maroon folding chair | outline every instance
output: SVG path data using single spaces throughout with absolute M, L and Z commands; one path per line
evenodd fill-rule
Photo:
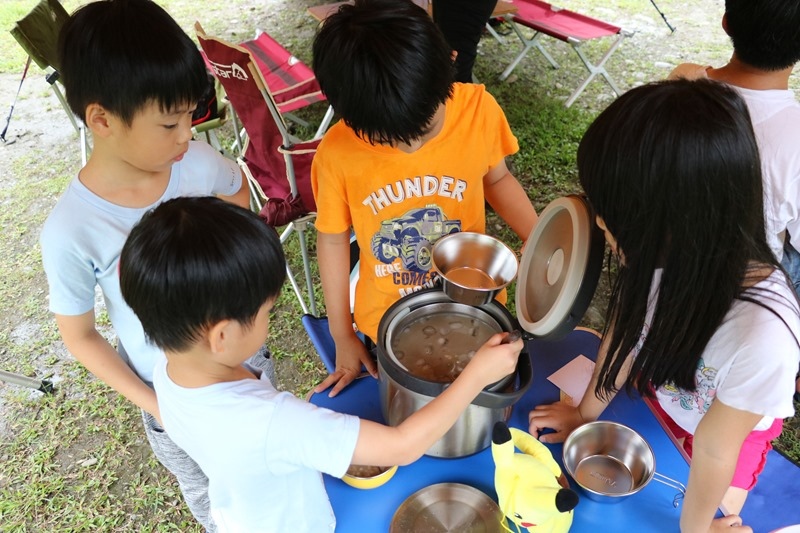
M 289 134 L 283 114 L 324 99 L 310 70 L 264 33 L 255 40 L 239 46 L 207 35 L 197 22 L 195 28 L 199 43 L 214 73 L 224 88 L 231 105 L 247 134 L 242 155 L 237 159 L 248 180 L 253 207 L 268 224 L 275 227 L 286 226 L 281 233 L 281 242 L 285 243 L 295 233 L 298 237 L 302 256 L 307 295 L 305 299 L 287 263 L 287 275 L 305 313 L 317 314 L 306 237 L 306 232 L 315 217 L 316 207 L 310 183 L 311 162 L 320 138 L 332 116 L 330 108 L 314 139 L 302 142 Z M 256 47 L 255 42 L 277 45 L 286 54 L 268 55 L 263 47 Z M 311 80 L 307 79 L 307 73 L 311 73 Z M 263 65 L 271 70 L 262 70 Z
M 296 116 L 292 112 L 312 104 L 326 100 L 310 67 L 303 63 L 265 32 L 259 30 L 255 39 L 240 44 L 250 52 L 265 81 L 281 115 L 303 126 L 307 126 L 306 122 Z M 320 123 L 313 138 L 318 138 L 322 136 L 330 123 L 333 115 L 333 109 L 329 106 L 326 115 Z
M 622 94 L 617 85 L 606 70 L 604 65 L 626 37 L 630 37 L 632 33 L 600 20 L 565 9 L 558 8 L 539 0 L 511 0 L 517 8 L 516 13 L 507 14 L 506 18 L 523 44 L 523 49 L 501 75 L 500 80 L 506 79 L 532 47 L 538 49 L 554 69 L 558 68 L 558 64 L 541 44 L 540 38 L 543 34 L 568 43 L 575 51 L 588 71 L 589 75 L 567 100 L 564 106 L 568 107 L 573 103 L 595 76 L 601 75 L 618 96 Z M 599 62 L 593 64 L 580 46 L 587 41 L 605 37 L 616 37 Z M 525 37 L 519 27 L 520 25 L 530 28 L 535 32 L 530 39 Z

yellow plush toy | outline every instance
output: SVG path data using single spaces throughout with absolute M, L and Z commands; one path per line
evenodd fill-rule
M 497 422 L 493 429 L 492 440 L 492 454 L 496 468 L 495 475 L 495 487 L 502 512 L 518 527 L 527 528 L 529 532 L 544 533 L 564 533 L 570 529 L 573 517 L 573 510 L 578 503 L 578 495 L 568 488 L 566 480 L 548 448 L 529 434 L 515 428 L 510 428 L 503 422 Z M 515 447 L 520 449 L 523 453 L 515 453 Z

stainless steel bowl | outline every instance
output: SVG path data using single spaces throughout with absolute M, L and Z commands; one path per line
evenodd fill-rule
M 505 516 L 493 499 L 474 487 L 458 483 L 440 483 L 422 488 L 407 498 L 395 512 L 390 525 L 389 533 L 436 533 L 445 532 L 476 533 L 504 533 Z
M 619 501 L 623 497 L 637 493 L 653 479 L 655 472 L 655 457 L 652 449 L 643 437 L 629 427 L 611 421 L 595 421 L 583 425 L 572 432 L 566 440 L 563 447 L 563 463 L 568 473 L 584 491 L 590 499 L 609 502 Z
M 488 235 L 471 232 L 460 232 L 445 236 L 436 241 L 432 250 L 432 268 L 443 279 L 443 290 L 453 301 L 475 306 L 485 305 L 492 301 L 498 293 L 515 279 L 518 269 L 518 262 L 515 253 L 501 241 Z

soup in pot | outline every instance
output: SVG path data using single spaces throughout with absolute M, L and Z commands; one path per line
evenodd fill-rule
M 391 349 L 395 359 L 403 368 L 416 377 L 434 382 L 449 383 L 455 380 L 478 349 L 494 334 L 500 331 L 496 325 L 472 316 L 453 313 L 437 313 L 419 317 L 404 326 L 393 334 L 391 341 Z

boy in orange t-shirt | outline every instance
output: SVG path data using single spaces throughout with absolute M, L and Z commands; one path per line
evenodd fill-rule
M 312 183 L 317 204 L 318 259 L 329 324 L 336 347 L 336 370 L 316 388 L 317 393 L 333 385 L 332 397 L 359 375 L 362 363 L 372 375 L 376 375 L 376 365 L 352 327 L 349 299 L 349 236 L 352 228 L 361 250 L 354 309 L 356 327 L 370 339 L 376 340 L 379 321 L 388 307 L 403 296 L 434 284 L 430 253 L 434 240 L 457 231 L 485 232 L 485 200 L 524 242 L 538 218 L 527 194 L 508 169 L 503 158 L 518 151 L 518 145 L 501 108 L 482 85 L 454 83 L 453 55 L 442 35 L 426 12 L 409 1 L 385 0 L 356 1 L 354 5 L 345 5 L 325 20 L 313 43 L 313 67 L 321 88 L 342 120 L 330 129 L 320 144 L 312 166 Z

